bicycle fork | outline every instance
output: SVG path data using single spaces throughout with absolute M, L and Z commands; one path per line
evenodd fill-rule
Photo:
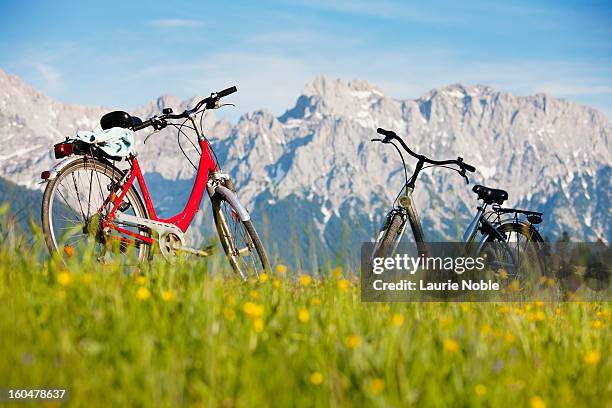
M 393 256 L 396 252 L 400 242 L 409 224 L 411 227 L 417 247 L 419 255 L 427 256 L 428 252 L 424 238 L 424 232 L 417 212 L 412 199 L 413 188 L 407 187 L 404 195 L 399 198 L 398 203 L 399 209 L 394 209 L 388 214 L 384 225 L 378 237 L 376 246 L 373 253 L 376 253 L 386 231 L 391 225 L 394 216 L 398 214 L 401 218 L 400 227 L 394 241 L 393 246 L 389 252 L 389 256 Z

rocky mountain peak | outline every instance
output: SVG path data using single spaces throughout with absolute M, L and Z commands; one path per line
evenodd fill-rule
M 319 97 L 323 99 L 334 98 L 366 97 L 368 93 L 376 94 L 382 97 L 382 92 L 373 85 L 366 81 L 356 80 L 348 82 L 337 78 L 333 79 L 323 75 L 319 75 L 312 81 L 305 85 L 303 92 L 303 96 L 310 96 Z
M 473 182 L 506 189 L 511 197 L 508 204 L 546 212 L 542 232 L 553 237 L 567 229 L 578 239 L 612 239 L 610 217 L 612 157 L 611 126 L 606 116 L 594 109 L 545 95 L 517 96 L 487 86 L 455 84 L 435 89 L 417 99 L 398 100 L 386 96 L 374 86 L 364 81 L 349 82 L 320 76 L 307 85 L 293 107 L 278 118 L 264 109 L 246 114 L 233 126 L 226 121 L 216 121 L 211 111 L 204 119 L 206 130 L 225 170 L 233 174 L 242 200 L 250 208 L 268 208 L 271 214 L 300 209 L 299 218 L 330 244 L 340 239 L 339 233 L 347 222 L 355 229 L 354 235 L 359 242 L 370 237 L 403 182 L 401 163 L 394 150 L 369 142 L 378 127 L 393 129 L 416 151 L 436 159 L 462 157 L 479 170 L 471 177 Z M 0 155 L 0 175 L 25 186 L 39 188 L 38 175 L 54 163 L 50 153 L 53 143 L 73 134 L 78 129 L 91 129 L 108 109 L 85 107 L 55 102 L 24 84 L 17 78 L 0 71 L 0 101 L 10 101 L 0 105 L 0 139 L 5 149 Z M 457 220 L 464 222 L 477 202 L 470 190 L 457 175 L 442 169 L 424 172 L 415 195 L 426 230 L 444 239 L 459 237 Z M 178 150 L 175 129 L 168 127 L 161 132 L 175 132 L 153 136 L 152 143 L 137 146 L 143 168 L 154 181 L 168 211 L 182 210 L 189 190 L 184 188 L 195 171 Z M 176 97 L 165 95 L 132 113 L 144 118 L 160 113 L 162 108 L 171 107 L 177 111 L 193 105 L 196 98 L 182 102 Z M 137 140 L 144 140 L 144 131 L 138 133 Z M 408 167 L 415 164 L 408 158 Z
M 370 106 L 385 97 L 382 91 L 366 81 L 357 80 L 348 82 L 338 79 L 332 79 L 326 76 L 320 75 L 304 87 L 303 93 L 298 99 L 294 107 L 286 112 L 279 118 L 282 123 L 292 119 L 313 119 L 317 120 L 323 117 L 336 117 L 353 116 L 361 114 L 368 110 Z

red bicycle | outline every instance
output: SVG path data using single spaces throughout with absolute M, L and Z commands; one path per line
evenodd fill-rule
M 136 155 L 131 151 L 123 157 L 113 156 L 109 141 L 94 142 L 81 138 L 70 139 L 55 145 L 55 157 L 64 159 L 51 170 L 43 172 L 41 178 L 47 183 L 42 202 L 42 224 L 47 246 L 50 251 L 73 255 L 81 248 L 92 245 L 100 262 L 119 255 L 123 259 L 130 259 L 134 254 L 140 261 L 152 257 L 152 248 L 158 248 L 164 257 L 173 260 L 180 252 L 204 257 L 211 254 L 210 248 L 199 249 L 186 247 L 185 234 L 199 208 L 205 190 L 211 200 L 215 225 L 223 248 L 232 267 L 244 280 L 270 268 L 266 253 L 248 212 L 238 200 L 231 177 L 221 172 L 214 152 L 201 127 L 202 116 L 206 110 L 220 108 L 220 99 L 237 91 L 235 86 L 203 98 L 194 108 L 175 115 L 170 108 L 163 109 L 163 114 L 144 121 L 123 111 L 110 112 L 102 117 L 100 123 L 103 131 L 118 130 L 132 137 L 132 132 L 152 127 L 156 132 L 170 125 L 176 127 L 180 135 L 184 128 L 192 129 L 197 135 L 200 158 L 194 185 L 184 210 L 175 216 L 164 219 L 158 217 Z M 114 164 L 123 158 L 129 165 L 122 171 Z M 129 148 L 130 138 L 122 140 Z M 199 114 L 200 128 L 196 123 Z M 135 180 L 140 190 L 136 189 Z

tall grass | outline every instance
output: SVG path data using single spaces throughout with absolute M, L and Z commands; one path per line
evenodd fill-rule
M 258 281 L 241 283 L 227 272 L 222 259 L 180 262 L 174 265 L 159 261 L 136 269 L 97 263 L 90 253 L 64 262 L 34 255 L 44 250 L 39 237 L 31 246 L 4 234 L 0 249 L 0 386 L 26 388 L 59 387 L 68 389 L 70 406 L 365 406 L 522 406 L 541 407 L 612 406 L 612 371 L 610 331 L 611 311 L 609 303 L 449 304 L 367 304 L 360 302 L 358 284 L 349 271 L 331 267 L 319 278 L 297 276 L 281 264 Z

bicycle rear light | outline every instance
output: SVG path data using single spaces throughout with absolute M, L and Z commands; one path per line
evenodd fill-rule
M 54 146 L 54 150 L 55 158 L 58 159 L 71 155 L 73 152 L 73 144 L 71 143 L 59 143 L 55 145 Z

